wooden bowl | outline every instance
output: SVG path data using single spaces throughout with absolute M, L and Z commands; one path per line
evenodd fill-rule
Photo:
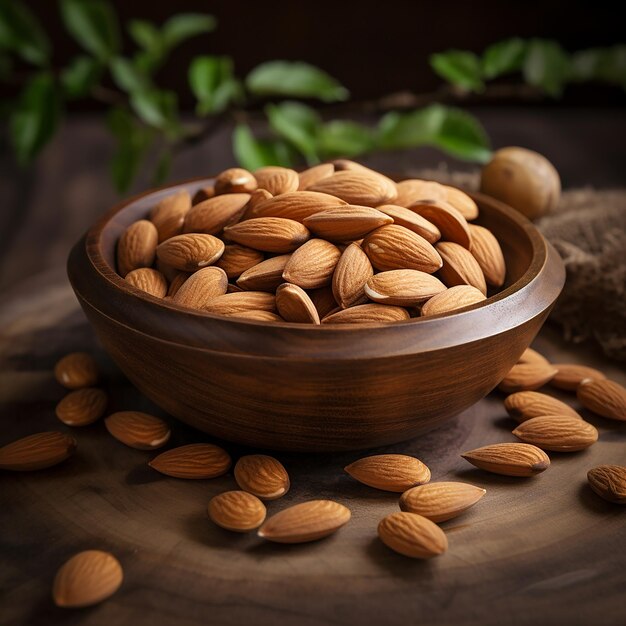
M 149 191 L 118 204 L 86 233 L 71 251 L 67 272 L 79 301 L 106 350 L 137 388 L 171 415 L 216 437 L 257 447 L 298 451 L 325 451 L 359 449 L 395 443 L 436 427 L 484 397 L 498 384 L 539 331 L 564 284 L 564 265 L 556 252 L 529 221 L 514 210 L 484 195 L 472 194 L 481 209 L 477 222 L 491 229 L 501 243 L 507 263 L 507 281 L 504 289 L 484 302 L 453 313 L 396 323 L 325 326 L 259 322 L 192 311 L 153 297 L 129 285 L 115 271 L 115 245 L 126 226 L 143 217 L 160 198 L 185 187 L 192 193 L 213 181 L 204 178 Z

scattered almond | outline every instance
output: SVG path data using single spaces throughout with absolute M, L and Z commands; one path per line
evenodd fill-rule
M 178 272 L 172 279 L 169 285 L 167 293 L 167 297 L 172 298 L 176 295 L 179 290 L 191 274 L 187 272 Z
M 456 243 L 469 250 L 471 238 L 468 224 L 466 220 L 460 212 L 447 202 L 439 200 L 432 201 L 422 201 L 412 205 L 409 208 L 420 215 L 433 224 L 439 229 L 442 238 L 450 242 Z
M 429 482 L 431 475 L 429 468 L 417 458 L 400 454 L 381 454 L 362 458 L 350 464 L 344 468 L 347 473 L 355 479 L 369 486 L 386 491 L 402 492 L 412 487 Z
M 244 310 L 231 313 L 231 317 L 244 318 L 250 320 L 266 322 L 279 322 L 286 321 L 279 315 L 270 311 L 256 310 Z
M 626 504 L 626 467 L 617 465 L 603 465 L 592 468 L 587 474 L 588 482 L 593 491 L 601 497 L 610 502 L 618 504 Z
M 393 202 L 397 195 L 395 183 L 388 178 L 364 167 L 362 170 L 350 170 L 336 171 L 333 175 L 323 178 L 307 188 L 310 191 L 315 191 L 329 194 L 337 197 L 353 205 L 373 207 Z
M 225 246 L 223 241 L 209 234 L 188 233 L 173 237 L 160 244 L 157 249 L 157 255 L 160 260 L 178 270 L 192 272 L 215 263 L 223 253 Z
M 574 364 L 555 364 L 551 365 L 558 370 L 550 382 L 551 385 L 557 388 L 569 391 L 576 391 L 578 387 L 583 381 L 588 379 L 593 380 L 602 380 L 606 378 L 604 374 L 596 369 L 582 365 Z
M 220 447 L 212 444 L 204 443 L 196 443 L 180 446 L 163 452 L 150 461 L 148 465 L 162 474 L 176 478 L 191 479 L 211 479 L 225 474 L 231 466 L 231 459 L 228 453 Z
M 435 523 L 420 515 L 408 512 L 396 512 L 385 517 L 378 525 L 378 536 L 389 548 L 402 555 L 413 558 L 428 559 L 442 554 L 448 549 L 448 543 L 445 533 Z
M 183 233 L 202 233 L 216 235 L 221 232 L 224 227 L 237 222 L 242 215 L 250 199 L 250 193 L 229 193 L 208 199 L 193 206 L 186 215 L 183 227 Z
M 142 450 L 152 450 L 163 446 L 168 440 L 171 434 L 168 425 L 160 418 L 138 411 L 121 411 L 112 414 L 105 419 L 105 425 L 110 434 L 119 441 L 130 447 Z
M 583 419 L 575 410 L 565 403 L 557 399 L 542 393 L 531 391 L 522 391 L 511 394 L 507 397 L 504 402 L 505 407 L 510 416 L 520 422 L 537 417 L 548 415 L 564 415 L 579 419 Z
M 320 324 L 319 315 L 315 306 L 306 292 L 300 287 L 296 285 L 288 283 L 284 283 L 277 288 L 276 295 L 276 306 L 281 317 L 287 322 Z
M 93 386 L 98 382 L 98 368 L 96 363 L 92 356 L 83 352 L 75 352 L 67 355 L 60 359 L 56 364 L 54 370 L 55 378 L 60 384 L 69 389 L 76 389 Z
M 369 299 L 375 302 L 392 305 L 411 307 L 445 291 L 446 287 L 439 279 L 427 273 L 416 270 L 392 270 L 379 273 L 369 278 L 364 288 L 365 293 Z
M 447 194 L 445 187 L 438 182 L 418 179 L 408 179 L 396 183 L 397 197 L 394 204 L 407 208 L 421 201 L 427 201 L 446 200 Z
M 532 418 L 523 422 L 513 431 L 514 435 L 524 442 L 528 443 L 549 451 L 567 452 L 580 451 L 590 446 L 598 440 L 598 433 L 594 426 L 581 419 L 565 415 L 566 416 L 544 416 Z
M 102 417 L 106 409 L 108 400 L 106 393 L 100 389 L 94 388 L 82 388 L 69 393 L 57 404 L 55 412 L 60 421 L 69 426 L 84 426 L 93 423 Z
M 460 285 L 451 287 L 432 297 L 421 306 L 420 316 L 429 316 L 442 314 L 469 306 L 483 301 L 487 298 L 480 290 L 470 285 Z
M 306 289 L 313 289 L 326 286 L 331 283 L 334 271 L 341 255 L 339 249 L 331 243 L 322 239 L 310 239 L 296 250 L 287 261 L 282 276 L 285 281 Z
M 382 205 L 376 208 L 392 218 L 394 223 L 414 232 L 422 237 L 427 241 L 432 244 L 440 239 L 441 234 L 438 228 L 420 215 L 404 207 L 395 205 Z
M 276 299 L 274 295 L 270 293 L 255 291 L 240 292 L 230 293 L 218 296 L 212 299 L 204 306 L 204 310 L 210 313 L 229 316 L 239 312 L 248 311 L 263 311 L 276 312 Z
M 215 298 L 226 293 L 228 282 L 227 276 L 223 269 L 213 266 L 202 269 L 194 273 L 185 281 L 172 298 L 173 302 L 181 306 L 197 309 L 203 309 Z
M 539 389 L 551 380 L 558 370 L 549 364 L 543 364 L 539 362 L 530 362 L 528 363 L 521 363 L 514 365 L 500 383 L 498 388 L 505 393 L 511 393 L 519 391 L 527 391 Z
M 309 168 L 299 173 L 299 185 L 298 190 L 301 191 L 305 190 L 310 186 L 321 180 L 330 176 L 334 173 L 335 169 L 333 163 L 324 163 Z
M 410 319 L 410 316 L 406 309 L 394 306 L 379 304 L 363 304 L 330 313 L 321 320 L 322 324 L 368 323 L 391 323 Z
M 242 168 L 230 168 L 220 173 L 215 179 L 214 188 L 216 194 L 224 194 L 251 193 L 257 189 L 257 180 L 249 171 Z
M 206 200 L 215 196 L 215 189 L 213 185 L 203 187 L 199 188 L 195 193 L 192 199 L 192 205 L 195 205 Z
M 234 469 L 234 476 L 240 488 L 264 500 L 273 500 L 284 496 L 290 488 L 289 476 L 281 463 L 273 457 L 259 454 L 242 456 L 237 462 Z
M 535 350 L 531 348 L 527 348 L 522 354 L 519 359 L 517 363 L 539 363 L 547 365 L 551 362 Z
M 264 260 L 264 255 L 259 251 L 236 244 L 230 244 L 225 246 L 224 252 L 215 265 L 224 270 L 229 279 L 238 278 L 243 272 L 260 263 Z
M 468 194 L 455 187 L 444 185 L 443 187 L 445 191 L 445 200 L 451 205 L 467 220 L 472 220 L 477 218 L 479 213 L 477 204 Z
M 181 234 L 185 217 L 192 205 L 190 196 L 188 190 L 182 190 L 167 196 L 155 205 L 150 212 L 150 221 L 155 225 L 158 235 L 158 243 L 177 235 Z
M 269 198 L 255 204 L 251 209 L 250 217 L 277 217 L 290 219 L 301 222 L 310 216 L 329 209 L 347 205 L 343 200 L 327 194 L 309 191 L 300 191 L 282 194 L 278 196 Z
M 443 261 L 443 265 L 439 271 L 440 276 L 445 284 L 450 287 L 465 284 L 473 286 L 486 296 L 487 290 L 485 277 L 480 266 L 472 254 L 466 248 L 456 243 L 447 241 L 443 241 L 436 244 L 436 249 Z
M 618 383 L 607 379 L 599 379 L 597 380 L 583 380 L 577 389 L 577 398 L 584 407 L 603 417 L 620 421 L 626 421 L 626 389 Z
M 275 292 L 278 286 L 284 282 L 283 275 L 284 270 L 291 255 L 286 254 L 269 258 L 243 272 L 236 282 L 238 286 L 245 290 Z
M 291 219 L 272 217 L 253 218 L 224 228 L 224 236 L 230 240 L 254 249 L 269 252 L 285 253 L 293 251 L 310 238 L 310 232 L 304 225 Z
M 266 515 L 266 507 L 259 498 L 245 491 L 229 491 L 219 494 L 211 499 L 208 506 L 208 514 L 210 519 L 219 526 L 228 530 L 236 532 L 247 532 L 257 528 L 264 522 Z
M 163 298 L 167 294 L 168 288 L 167 278 L 160 272 L 151 268 L 139 268 L 129 272 L 125 278 L 126 282 L 143 291 L 158 298 Z
M 157 229 L 153 223 L 147 220 L 139 220 L 130 225 L 123 233 L 120 238 L 117 245 L 117 266 L 119 274 L 124 277 L 132 270 L 142 267 L 149 267 L 153 265 L 158 242 L 158 234 Z
M 336 265 L 332 278 L 332 293 L 336 304 L 325 312 L 322 317 L 338 304 L 341 308 L 347 308 L 368 301 L 364 291 L 364 286 L 368 279 L 374 275 L 373 269 L 368 257 L 358 244 L 352 243 L 345 249 Z
M 493 473 L 510 476 L 523 477 L 533 476 L 546 470 L 550 464 L 550 459 L 544 451 L 534 445 L 523 443 L 500 443 L 485 446 L 463 453 L 461 456 L 473 465 L 479 468 Z
M 0 448 L 0 469 L 16 471 L 30 471 L 48 468 L 58 464 L 70 457 L 75 451 L 77 444 L 74 438 L 63 433 L 53 431 L 33 434 L 7 444 Z
M 290 192 L 297 191 L 299 184 L 299 176 L 294 170 L 287 168 L 275 166 L 267 166 L 255 170 L 254 175 L 260 189 L 265 189 L 274 196 Z
M 307 217 L 303 221 L 304 225 L 319 237 L 333 241 L 350 241 L 361 238 L 372 231 L 381 226 L 393 223 L 393 218 L 374 208 L 350 205 L 327 209 Z
M 411 488 L 402 494 L 399 504 L 402 511 L 418 514 L 434 522 L 442 522 L 458 516 L 478 502 L 486 493 L 485 489 L 464 482 L 434 482 Z
M 320 319 L 325 316 L 338 307 L 338 304 L 335 299 L 332 288 L 330 286 L 308 291 L 308 294 L 317 310 Z M 335 274 L 333 276 L 334 279 Z
M 481 226 L 475 225 L 469 225 L 471 238 L 470 247 L 470 251 L 478 263 L 488 284 L 496 287 L 500 287 L 504 284 L 506 273 L 506 266 L 504 257 L 499 243 L 491 231 Z

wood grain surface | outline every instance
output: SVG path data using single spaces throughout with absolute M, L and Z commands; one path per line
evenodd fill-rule
M 417 439 L 383 449 L 416 455 L 430 466 L 434 480 L 465 480 L 488 489 L 485 498 L 463 516 L 443 524 L 451 544 L 447 554 L 428 562 L 413 561 L 390 552 L 376 537 L 376 524 L 385 514 L 398 510 L 397 495 L 377 491 L 357 483 L 341 471 L 358 453 L 318 455 L 278 454 L 292 478 L 292 488 L 285 498 L 269 503 L 269 513 L 306 499 L 332 497 L 352 509 L 352 521 L 330 539 L 301 546 L 272 545 L 251 535 L 234 535 L 209 523 L 206 510 L 209 497 L 235 486 L 232 474 L 210 481 L 185 481 L 163 477 L 146 466 L 152 454 L 127 448 L 109 436 L 101 422 L 72 432 L 79 442 L 76 456 L 51 471 L 0 474 L 0 622 L 3 626 L 40 625 L 105 626 L 239 624 L 319 626 L 325 624 L 585 625 L 614 626 L 624 623 L 624 585 L 626 581 L 626 509 L 603 502 L 586 486 L 586 471 L 596 464 L 626 462 L 626 425 L 584 414 L 600 431 L 600 441 L 584 453 L 551 455 L 552 467 L 534 479 L 503 478 L 476 470 L 460 458 L 459 452 L 489 443 L 514 440 L 500 394 L 494 393 L 439 429 Z M 71 350 L 87 350 L 95 353 L 103 372 L 103 386 L 111 396 L 110 410 L 137 409 L 162 414 L 129 384 L 97 344 L 61 272 L 51 272 L 4 296 L 0 322 L 0 394 L 1 444 L 34 432 L 53 429 L 71 432 L 54 417 L 54 405 L 66 393 L 54 380 L 51 369 L 58 358 Z M 126 578 L 119 592 L 103 604 L 89 609 L 65 610 L 54 607 L 50 593 L 55 570 L 74 552 L 89 548 L 111 550 L 121 561 Z M 586 348 L 563 344 L 552 330 L 544 328 L 534 345 L 552 360 L 580 362 L 596 367 L 623 384 L 626 373 Z M 212 439 L 171 419 L 172 445 Z M 223 443 L 235 458 L 248 450 Z

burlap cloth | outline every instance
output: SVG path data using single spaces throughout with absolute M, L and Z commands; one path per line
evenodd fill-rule
M 564 338 L 573 342 L 580 342 L 591 339 L 597 341 L 607 356 L 626 361 L 626 189 L 604 190 L 583 188 L 564 191 L 557 210 L 536 222 L 539 229 L 554 245 L 564 260 L 567 272 L 566 285 L 549 319 L 562 326 Z M 479 172 L 463 173 L 451 172 L 443 166 L 438 169 L 416 172 L 415 176 L 452 183 L 471 189 L 479 189 Z

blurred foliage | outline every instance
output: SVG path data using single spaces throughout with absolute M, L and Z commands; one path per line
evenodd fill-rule
M 203 55 L 193 59 L 188 69 L 188 85 L 197 102 L 193 120 L 180 116 L 177 94 L 158 85 L 156 75 L 173 49 L 192 37 L 203 36 L 217 28 L 212 15 L 189 13 L 174 15 L 160 25 L 144 20 L 132 20 L 123 26 L 135 49 L 128 53 L 123 50 L 122 28 L 112 4 L 104 0 L 59 0 L 62 24 L 80 49 L 66 67 L 54 67 L 52 47 L 43 26 L 21 0 L 0 0 L 0 80 L 21 86 L 19 95 L 10 103 L 1 103 L 17 161 L 24 164 L 31 162 L 56 132 L 67 102 L 90 97 L 108 104 L 107 125 L 118 144 L 111 165 L 111 175 L 119 191 L 128 189 L 146 160 L 155 168 L 154 182 L 166 179 L 173 156 L 181 147 L 201 140 L 226 121 L 234 122 L 233 151 L 240 164 L 251 170 L 268 164 L 295 165 L 304 162 L 311 165 L 330 158 L 357 157 L 373 151 L 432 146 L 461 159 L 484 163 L 491 155 L 489 140 L 479 121 L 467 111 L 435 102 L 409 111 L 389 110 L 374 127 L 346 119 L 328 119 L 328 104 L 348 100 L 349 91 L 325 71 L 303 62 L 277 60 L 261 63 L 245 77 L 237 77 L 232 59 L 227 56 Z M 431 68 L 448 83 L 439 93 L 460 98 L 470 93 L 484 94 L 490 81 L 511 76 L 550 97 L 559 97 L 569 82 L 600 81 L 626 88 L 626 45 L 585 50 L 570 55 L 554 40 L 514 38 L 491 45 L 481 56 L 469 51 L 451 50 L 430 56 Z M 259 111 L 267 119 L 258 135 L 249 124 Z M 324 102 L 321 112 L 310 101 Z

